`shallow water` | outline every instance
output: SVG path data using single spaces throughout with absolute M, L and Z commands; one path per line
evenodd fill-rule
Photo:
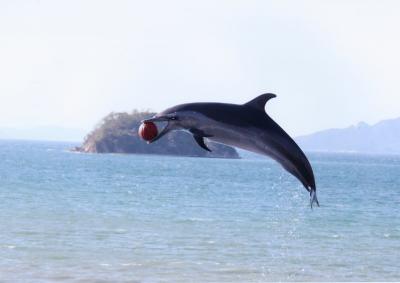
M 238 160 L 190 158 L 138 155 L 101 155 L 72 153 L 65 150 L 75 145 L 61 143 L 0 141 L 0 282 L 254 282 L 277 281 L 400 281 L 400 157 L 332 154 L 311 154 L 310 159 L 316 175 L 320 208 L 310 210 L 308 194 L 298 181 L 269 159 L 250 157 Z

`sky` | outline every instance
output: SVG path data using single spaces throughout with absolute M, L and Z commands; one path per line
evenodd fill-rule
M 110 111 L 118 112 L 150 109 L 157 112 L 174 105 L 188 102 L 209 101 L 233 103 L 243 103 L 265 92 L 273 92 L 278 96 L 266 105 L 267 113 L 292 135 L 302 135 L 324 129 L 345 127 L 363 121 L 373 124 L 381 120 L 400 116 L 400 1 L 351 1 L 281 1 L 151 1 L 22 1 L 2 0 L 0 6 L 0 128 L 59 127 L 89 131 Z

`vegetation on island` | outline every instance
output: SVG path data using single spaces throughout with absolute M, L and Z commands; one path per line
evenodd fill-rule
M 119 113 L 112 112 L 102 119 L 95 129 L 86 136 L 83 143 L 80 147 L 75 148 L 76 151 L 90 153 L 125 153 L 148 154 L 173 155 L 200 157 L 238 158 L 240 157 L 234 148 L 220 144 L 206 141 L 208 146 L 213 152 L 206 151 L 198 146 L 191 134 L 181 131 L 172 131 L 156 142 L 148 144 L 138 136 L 138 130 L 142 120 L 156 114 L 148 111 L 139 111 L 135 110 L 130 113 L 123 112 Z

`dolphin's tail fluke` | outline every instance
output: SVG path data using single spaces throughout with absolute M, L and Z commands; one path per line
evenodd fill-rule
M 313 207 L 314 202 L 318 207 L 320 206 L 317 198 L 316 190 L 315 188 L 311 188 L 310 193 L 310 204 L 312 210 Z

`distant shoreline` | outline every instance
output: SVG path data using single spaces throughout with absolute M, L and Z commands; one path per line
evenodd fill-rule
M 178 155 L 164 154 L 140 153 L 87 153 L 75 150 L 75 147 L 80 145 L 82 143 L 78 141 L 63 141 L 53 140 L 21 139 L 8 139 L 0 138 L 0 143 L 4 142 L 33 143 L 43 143 L 64 144 L 68 145 L 65 149 L 66 151 L 74 153 L 91 154 L 106 154 L 129 155 L 147 155 L 158 156 L 179 157 L 183 157 Z M 371 156 L 375 156 L 400 157 L 400 153 L 387 153 L 365 152 L 358 152 L 336 151 L 319 151 L 317 150 L 313 151 L 309 151 L 305 150 L 304 152 L 307 154 L 338 155 Z M 265 156 L 246 151 L 241 149 L 237 149 L 239 157 L 237 158 L 229 158 L 230 159 L 238 159 L 261 158 L 259 159 L 265 158 Z M 207 157 L 210 158 L 223 159 L 227 159 L 227 158 L 213 157 Z M 182 156 L 185 157 L 200 157 L 198 156 Z

